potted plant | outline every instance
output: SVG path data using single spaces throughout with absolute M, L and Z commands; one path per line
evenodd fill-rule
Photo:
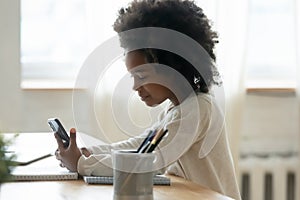
M 13 140 L 16 136 L 11 139 L 8 139 L 4 138 L 3 134 L 0 134 L 0 186 L 1 184 L 1 183 L 9 181 L 11 177 L 10 174 L 11 171 L 14 166 L 14 164 L 13 160 L 15 157 L 15 155 L 11 154 L 12 155 L 6 153 L 7 151 L 8 146 L 13 142 Z

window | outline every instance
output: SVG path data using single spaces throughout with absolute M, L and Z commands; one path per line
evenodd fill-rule
M 55 88 L 63 87 L 72 88 L 79 69 L 90 52 L 103 41 L 115 35 L 112 26 L 117 14 L 118 8 L 125 5 L 130 0 L 122 0 L 106 1 L 104 4 L 103 1 L 94 1 L 76 0 L 72 1 L 66 0 L 45 0 L 41 1 L 29 0 L 21 0 L 21 44 L 22 88 L 46 87 Z
M 272 87 L 274 88 L 291 87 L 295 88 L 296 82 L 296 28 L 294 4 L 295 0 L 249 0 L 249 7 L 248 36 L 246 56 L 246 67 L 247 71 L 246 76 L 248 87 Z
M 41 1 L 27 0 L 21 0 L 21 54 L 22 76 L 22 87 L 28 87 L 32 83 L 43 81 L 46 87 L 55 87 L 51 83 L 67 85 L 71 88 L 77 73 L 85 59 L 92 50 L 102 42 L 110 38 L 115 35 L 112 26 L 117 14 L 119 8 L 126 5 L 130 0 L 96 1 L 76 0 L 72 1 L 66 0 L 45 0 Z M 296 81 L 296 45 L 295 40 L 296 36 L 295 19 L 296 15 L 295 10 L 295 0 L 248 0 L 248 19 L 244 22 L 248 24 L 245 59 L 246 75 L 246 83 L 247 87 L 295 87 Z M 218 31 L 218 13 L 221 9 L 219 0 L 210 1 L 206 0 L 198 0 L 197 4 L 204 9 L 204 11 L 214 24 L 214 29 Z M 41 87 L 40 82 L 38 87 Z
M 105 40 L 115 36 L 112 25 L 117 15 L 118 8 L 128 5 L 126 4 L 132 0 L 125 0 L 101 1 L 93 0 L 89 1 L 83 0 L 76 0 L 72 1 L 66 0 L 45 0 L 41 1 L 29 0 L 21 0 L 21 54 L 22 78 L 21 83 L 23 88 L 58 88 L 62 87 L 72 88 L 77 74 L 85 59 L 91 51 Z M 216 13 L 216 1 L 199 1 L 199 5 L 204 8 L 205 13 L 211 18 L 215 18 Z
M 85 9 L 84 1 L 76 0 L 69 4 L 68 1 L 52 0 L 37 1 L 29 0 L 21 0 L 21 53 L 22 75 L 23 80 L 50 80 L 54 79 L 67 80 L 71 80 L 76 74 L 78 67 L 87 53 L 86 43 L 87 45 L 87 35 L 85 21 Z

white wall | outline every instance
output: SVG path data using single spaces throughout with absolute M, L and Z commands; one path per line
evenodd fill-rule
M 22 90 L 20 87 L 20 76 L 21 72 L 20 61 L 20 9 L 20 4 L 19 0 L 1 0 L 0 3 L 0 100 L 0 131 L 3 132 L 36 131 L 49 131 L 49 128 L 47 124 L 47 118 L 50 116 L 57 116 L 63 118 L 66 126 L 70 127 L 72 123 L 71 98 L 72 90 L 50 90 L 46 91 L 40 90 Z
M 294 152 L 299 150 L 299 141 L 300 137 L 299 124 L 299 107 L 297 98 L 294 92 L 275 92 L 263 93 L 260 92 L 256 93 L 251 93 L 246 96 L 246 104 L 242 128 L 242 135 L 241 148 L 243 153 L 252 152 L 266 152 L 264 153 L 273 152 L 279 153 Z

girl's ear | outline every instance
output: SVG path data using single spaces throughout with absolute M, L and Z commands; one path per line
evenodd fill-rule
M 201 86 L 200 84 L 201 78 L 199 75 L 198 77 L 194 76 L 194 83 L 198 90 Z

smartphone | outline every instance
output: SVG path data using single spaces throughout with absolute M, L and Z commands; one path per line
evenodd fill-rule
M 58 118 L 50 118 L 49 120 L 48 118 L 48 123 L 51 128 L 54 132 L 57 132 L 59 136 L 62 140 L 65 147 L 68 147 L 70 142 L 70 138 L 66 131 L 65 130 L 62 124 Z

